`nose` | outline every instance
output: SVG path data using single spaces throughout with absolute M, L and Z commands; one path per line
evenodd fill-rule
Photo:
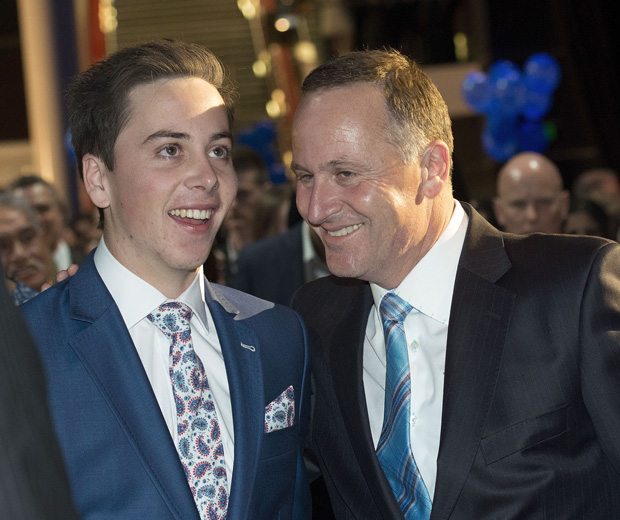
M 533 221 L 537 220 L 538 216 L 538 212 L 535 203 L 531 202 L 527 204 L 525 211 L 525 215 L 528 221 Z
M 199 157 L 192 166 L 190 173 L 187 177 L 186 182 L 187 187 L 191 189 L 200 189 L 208 191 L 218 190 L 219 182 L 218 172 L 211 162 L 208 157 Z
M 325 179 L 315 176 L 311 184 L 307 186 L 298 185 L 297 190 L 297 203 L 300 213 L 308 222 L 311 226 L 319 226 L 329 218 L 333 214 L 339 210 L 339 204 L 335 187 L 331 186 L 328 179 Z
M 16 240 L 13 245 L 12 249 L 11 254 L 14 260 L 18 260 L 18 261 L 23 259 L 28 258 L 29 254 L 27 249 L 21 241 Z

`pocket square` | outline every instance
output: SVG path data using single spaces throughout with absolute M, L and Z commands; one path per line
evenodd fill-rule
M 295 410 L 294 389 L 291 385 L 267 406 L 265 408 L 265 433 L 269 433 L 273 431 L 282 429 L 293 426 L 295 418 Z

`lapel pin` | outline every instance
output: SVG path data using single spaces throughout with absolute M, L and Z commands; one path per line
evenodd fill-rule
M 251 345 L 247 345 L 242 342 L 241 343 L 241 347 L 242 347 L 253 352 L 255 352 L 255 347 Z

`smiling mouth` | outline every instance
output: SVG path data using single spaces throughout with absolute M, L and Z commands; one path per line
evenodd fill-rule
M 169 215 L 177 217 L 203 221 L 211 218 L 213 211 L 212 209 L 205 210 L 191 209 L 176 209 L 169 212 Z
M 340 229 L 336 231 L 327 231 L 328 234 L 333 237 L 340 237 L 345 236 L 353 232 L 362 227 L 362 224 L 357 224 L 343 228 Z

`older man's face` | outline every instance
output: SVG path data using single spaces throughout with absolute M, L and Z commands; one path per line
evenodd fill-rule
M 339 276 L 357 278 L 391 288 L 399 284 L 415 263 L 428 230 L 430 217 L 420 191 L 421 176 L 419 163 L 405 164 L 396 148 L 383 137 L 389 126 L 387 108 L 380 88 L 369 84 L 360 84 L 349 87 L 311 93 L 305 97 L 296 114 L 292 132 L 293 170 L 297 177 L 297 204 L 301 215 L 317 232 L 325 246 L 326 258 L 330 271 Z
M 569 199 L 568 192 L 562 190 L 561 179 L 542 167 L 529 168 L 527 164 L 504 173 L 498 184 L 498 196 L 494 201 L 494 208 L 497 220 L 505 231 L 518 234 L 526 234 L 535 232 L 550 233 L 561 233 L 568 213 Z
M 0 252 L 4 271 L 6 276 L 22 283 L 38 291 L 44 283 L 49 281 L 51 262 L 51 252 L 47 243 L 43 240 L 42 235 L 32 224 L 27 216 L 21 209 L 13 207 L 0 207 Z
M 56 248 L 63 232 L 64 224 L 64 220 L 62 211 L 49 188 L 43 184 L 38 183 L 29 186 L 13 190 L 13 194 L 18 197 L 25 199 L 34 211 L 40 224 L 44 237 L 49 243 L 52 250 Z

